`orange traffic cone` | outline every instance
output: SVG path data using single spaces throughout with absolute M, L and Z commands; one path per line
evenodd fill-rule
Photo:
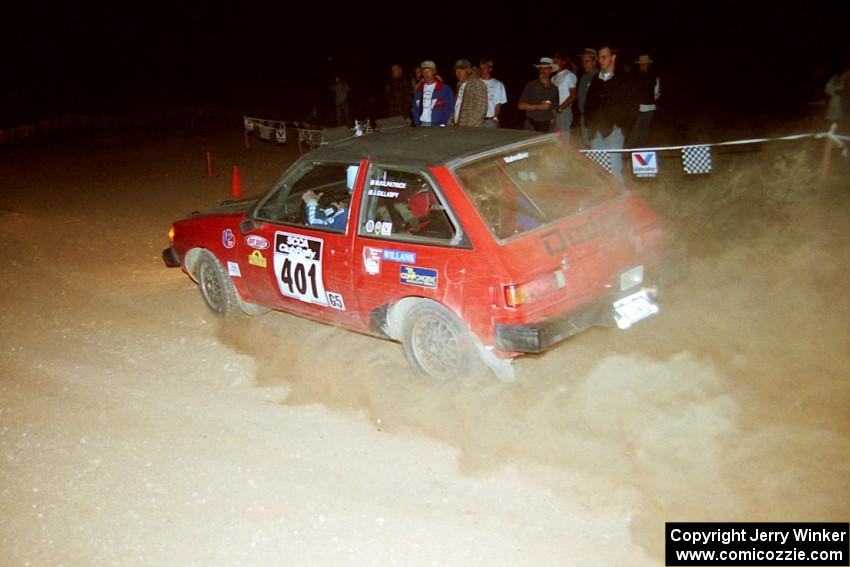
M 234 164 L 231 182 L 231 187 L 230 194 L 231 198 L 237 199 L 241 198 L 242 194 L 242 189 L 241 182 L 237 166 Z

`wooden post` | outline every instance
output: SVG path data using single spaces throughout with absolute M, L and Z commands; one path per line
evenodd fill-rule
M 207 172 L 207 177 L 212 177 L 215 175 L 214 170 L 211 153 L 210 151 L 206 152 Z
M 829 175 L 831 155 L 832 145 L 832 141 L 829 135 L 834 133 L 837 125 L 833 123 L 827 136 L 825 136 L 823 157 L 822 158 L 820 173 L 820 178 L 824 179 Z
M 829 137 L 825 137 L 824 148 L 820 172 L 820 178 L 825 179 L 829 175 L 832 145 L 832 141 Z

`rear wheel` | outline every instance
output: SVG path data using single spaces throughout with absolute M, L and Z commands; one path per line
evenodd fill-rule
M 230 278 L 216 257 L 208 251 L 202 250 L 195 264 L 195 273 L 201 294 L 208 307 L 216 314 L 222 316 L 230 315 L 238 306 L 239 301 L 235 288 Z
M 478 357 L 472 334 L 450 311 L 438 304 L 430 302 L 422 302 L 411 307 L 406 313 L 402 327 L 401 339 L 408 362 L 416 373 L 421 376 L 442 381 L 465 376 L 475 367 Z

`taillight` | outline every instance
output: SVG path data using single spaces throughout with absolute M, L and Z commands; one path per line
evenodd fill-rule
M 563 270 L 559 270 L 544 274 L 527 283 L 519 285 L 508 285 L 504 287 L 505 302 L 508 307 L 517 307 L 524 304 L 536 301 L 544 297 L 565 287 L 566 279 Z
M 175 233 L 175 229 L 173 225 L 169 229 L 168 233 L 169 245 L 173 245 Z

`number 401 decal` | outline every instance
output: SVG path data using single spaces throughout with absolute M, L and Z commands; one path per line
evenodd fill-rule
M 275 237 L 274 260 L 274 268 L 279 289 L 282 295 L 296 299 L 300 301 L 328 306 L 328 297 L 324 291 L 322 272 L 322 255 L 323 243 L 322 239 L 297 234 L 282 232 L 276 232 Z
M 288 287 L 289 294 L 296 294 L 303 296 L 307 295 L 308 287 L 310 291 L 309 297 L 318 298 L 318 293 L 316 279 L 317 268 L 315 264 L 311 265 L 308 270 L 303 263 L 294 263 L 287 257 L 283 263 L 280 276 L 280 281 Z

